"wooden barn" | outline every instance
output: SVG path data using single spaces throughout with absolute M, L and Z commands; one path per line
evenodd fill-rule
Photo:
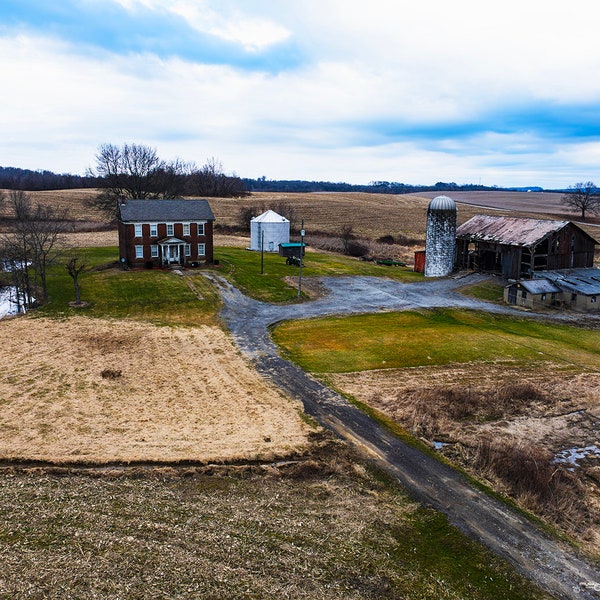
M 593 266 L 595 246 L 598 242 L 574 223 L 567 221 L 548 220 L 480 215 L 476 215 L 456 229 L 457 249 L 457 267 L 499 274 L 506 278 L 516 279 L 531 278 L 535 272 L 560 269 L 589 268 Z
M 213 223 L 215 218 L 207 201 L 199 199 L 189 200 L 134 199 L 120 201 L 118 219 L 119 250 L 121 263 L 129 267 L 140 266 L 148 268 L 155 266 L 184 265 L 194 265 L 213 262 Z

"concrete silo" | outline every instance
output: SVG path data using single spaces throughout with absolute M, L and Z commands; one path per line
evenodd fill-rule
M 278 252 L 280 243 L 289 243 L 290 237 L 290 224 L 289 220 L 271 210 L 268 210 L 264 213 L 251 219 L 250 225 L 251 241 L 250 249 L 255 251 L 274 252 Z
M 457 211 L 455 202 L 451 198 L 442 195 L 434 198 L 428 205 L 426 238 L 425 277 L 441 277 L 449 275 L 454 270 L 456 246 L 456 233 Z

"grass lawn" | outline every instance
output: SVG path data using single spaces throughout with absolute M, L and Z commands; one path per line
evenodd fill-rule
M 65 255 L 65 259 L 52 267 L 49 273 L 48 282 L 50 302 L 35 312 L 36 315 L 64 318 L 75 315 L 120 319 L 135 319 L 161 325 L 180 325 L 189 326 L 215 323 L 219 301 L 218 294 L 211 284 L 195 271 L 186 272 L 190 277 L 181 277 L 172 272 L 153 269 L 124 271 L 113 265 L 118 254 L 117 248 L 96 248 L 78 249 Z M 75 308 L 68 306 L 75 298 L 73 282 L 64 265 L 71 256 L 77 256 L 90 268 L 80 275 L 81 300 L 90 304 L 84 308 Z
M 491 282 L 485 282 L 480 284 L 475 284 L 463 287 L 459 291 L 465 295 L 486 301 L 498 303 L 503 303 L 504 293 L 504 286 Z
M 223 267 L 222 274 L 247 295 L 259 300 L 277 303 L 293 301 L 297 299 L 297 287 L 285 282 L 286 277 L 298 278 L 300 268 L 287 265 L 284 258 L 275 253 L 264 253 L 261 259 L 261 253 L 233 247 L 221 247 L 215 249 L 215 258 L 219 259 Z M 309 252 L 305 255 L 302 273 L 302 277 L 367 275 L 392 278 L 408 282 L 422 279 L 422 275 L 403 267 L 387 267 L 341 255 Z
M 339 373 L 375 369 L 443 365 L 476 361 L 526 363 L 541 361 L 551 361 L 597 369 L 600 355 L 600 331 L 583 329 L 570 326 L 544 323 L 539 321 L 501 316 L 462 310 L 435 310 L 429 311 L 390 313 L 286 322 L 274 328 L 273 335 L 275 340 L 294 361 L 310 372 L 319 373 L 335 372 Z

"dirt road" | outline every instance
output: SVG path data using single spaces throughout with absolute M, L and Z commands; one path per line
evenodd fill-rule
M 573 551 L 549 538 L 531 522 L 518 513 L 473 487 L 460 473 L 399 440 L 347 401 L 291 363 L 282 359 L 268 334 L 267 326 L 282 320 L 325 315 L 411 309 L 421 307 L 464 307 L 505 312 L 511 311 L 506 307 L 492 305 L 464 297 L 454 290 L 466 281 L 447 279 L 411 284 L 403 284 L 389 280 L 364 277 L 346 278 L 325 278 L 321 281 L 329 293 L 317 301 L 295 305 L 275 306 L 251 300 L 217 276 L 211 275 L 212 279 L 220 286 L 225 305 L 223 316 L 241 350 L 252 360 L 258 371 L 278 385 L 287 393 L 303 402 L 306 411 L 323 425 L 356 446 L 399 480 L 415 499 L 444 513 L 454 525 L 512 563 L 519 571 L 558 598 L 585 600 L 600 599 L 600 575 L 597 570 L 576 556 Z M 476 282 L 479 276 L 473 276 L 468 283 Z

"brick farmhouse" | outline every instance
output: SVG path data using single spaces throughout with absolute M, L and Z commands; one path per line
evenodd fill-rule
M 202 263 L 213 264 L 213 226 L 215 218 L 208 202 L 203 199 L 177 199 L 173 200 L 151 199 L 124 199 L 119 201 L 118 210 L 118 228 L 120 261 L 126 267 L 163 267 L 173 265 L 182 265 L 197 266 Z

